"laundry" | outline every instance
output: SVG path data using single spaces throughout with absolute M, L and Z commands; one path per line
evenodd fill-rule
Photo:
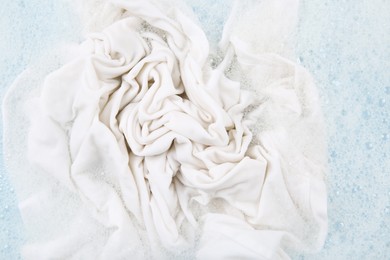
M 198 24 L 172 1 L 114 0 L 106 2 L 117 16 L 114 22 L 100 32 L 92 33 L 78 48 L 77 57 L 49 75 L 36 88 L 39 93 L 31 102 L 26 149 L 29 165 L 43 181 L 20 200 L 22 215 L 33 239 L 27 242 L 22 253 L 26 259 L 189 259 L 289 259 L 289 252 L 308 252 L 322 248 L 327 232 L 327 210 L 325 181 L 326 161 L 322 116 L 314 83 L 307 71 L 290 60 L 282 45 L 288 30 L 283 26 L 296 16 L 298 2 L 290 0 L 264 1 L 237 1 L 224 30 L 217 52 L 211 48 L 206 35 Z M 16 81 L 5 102 L 5 121 L 14 126 L 12 113 L 13 99 L 31 75 L 26 72 Z M 42 213 L 48 221 L 62 220 L 55 229 L 47 232 L 41 218 Z M 275 30 L 255 32 L 265 27 L 250 21 L 254 17 L 270 27 L 275 23 Z M 253 16 L 252 10 L 269 10 L 272 16 L 262 11 L 263 16 Z M 278 24 L 272 15 L 287 19 Z M 216 65 L 209 60 L 211 56 L 218 57 Z M 255 33 L 247 34 L 241 29 L 246 27 Z

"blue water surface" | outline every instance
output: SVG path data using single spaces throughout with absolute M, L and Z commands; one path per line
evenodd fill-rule
M 18 0 L 14 1 L 0 0 L 0 86 L 0 98 L 3 99 L 6 92 L 9 87 L 18 75 L 33 61 L 45 53 L 45 51 L 53 46 L 70 41 L 77 41 L 77 36 L 72 32 L 77 31 L 77 23 L 68 5 L 62 1 L 40 0 Z M 20 248 L 25 238 L 23 232 L 22 222 L 17 205 L 17 199 L 8 174 L 5 169 L 4 164 L 6 158 L 3 157 L 3 132 L 0 131 L 1 135 L 0 144 L 0 259 L 20 259 Z M 2 116 L 0 122 L 0 128 L 3 128 Z

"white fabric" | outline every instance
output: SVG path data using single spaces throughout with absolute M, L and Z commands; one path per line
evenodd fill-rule
M 58 210 L 65 227 L 46 236 L 40 235 L 24 247 L 23 256 L 27 259 L 167 259 L 195 256 L 199 259 L 289 259 L 286 250 L 320 249 L 327 233 L 326 192 L 323 176 L 325 169 L 322 119 L 313 82 L 306 70 L 279 55 L 286 53 L 278 46 L 272 51 L 272 44 L 286 39 L 274 36 L 260 46 L 254 40 L 266 39 L 267 35 L 245 37 L 234 14 L 227 24 L 220 44 L 223 59 L 215 69 L 210 66 L 208 41 L 201 28 L 182 11 L 167 2 L 112 0 L 113 5 L 124 10 L 115 22 L 101 32 L 92 34 L 80 47 L 78 57 L 46 77 L 31 118 L 28 140 L 28 162 L 39 171 L 45 180 L 22 199 L 21 208 L 27 225 L 35 225 L 42 214 L 49 215 L 48 221 L 53 221 Z M 268 8 L 273 15 L 292 14 L 286 18 L 290 21 L 296 16 L 298 2 L 281 0 L 250 3 L 257 8 Z M 12 125 L 11 107 L 15 106 L 12 89 L 5 103 L 5 123 Z M 26 84 L 29 75 L 21 77 L 15 86 Z M 6 135 L 11 136 L 12 127 L 6 127 Z M 277 30 L 283 35 L 288 34 L 284 29 Z

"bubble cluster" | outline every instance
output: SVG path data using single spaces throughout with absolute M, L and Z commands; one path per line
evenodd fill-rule
M 357 2 L 349 0 L 339 1 L 303 1 L 297 46 L 304 65 L 313 73 L 321 92 L 324 113 L 327 121 L 329 154 L 329 174 L 328 178 L 329 200 L 329 234 L 324 250 L 318 254 L 308 256 L 304 259 L 387 259 L 389 250 L 389 232 L 390 220 L 389 216 L 390 200 L 388 193 L 390 168 L 389 153 L 390 149 L 389 134 L 390 126 L 388 122 L 390 107 L 388 100 L 390 93 L 390 80 L 388 76 L 389 61 L 380 57 L 390 57 L 390 47 L 384 43 L 389 41 L 390 25 L 388 14 L 390 3 L 381 1 Z
M 2 2 L 2 19 L 0 23 L 0 30 L 4 32 L 2 40 L 0 43 L 0 52 L 2 56 L 0 63 L 0 99 L 3 100 L 5 94 L 12 82 L 29 64 L 33 62 L 49 48 L 71 40 L 75 41 L 78 39 L 77 18 L 70 19 L 72 13 L 67 3 L 63 1 L 54 2 L 45 0 L 35 1 L 16 0 L 18 1 Z M 3 140 L 3 117 L 0 121 L 1 134 L 0 143 L 0 259 L 20 259 L 20 248 L 24 242 L 25 238 L 25 233 L 19 211 L 18 200 L 14 189 L 12 176 L 5 167 L 5 163 L 10 159 L 4 156 L 3 149 L 8 140 Z

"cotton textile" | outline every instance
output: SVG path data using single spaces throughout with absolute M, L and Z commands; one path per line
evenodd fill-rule
M 32 238 L 23 249 L 25 259 L 180 259 L 186 258 L 211 259 L 289 259 L 288 252 L 316 250 L 322 247 L 327 230 L 324 145 L 322 118 L 315 86 L 308 72 L 288 59 L 282 47 L 288 24 L 296 15 L 298 2 L 294 1 L 275 1 L 243 2 L 256 10 L 268 10 L 273 15 L 253 16 L 237 2 L 234 9 L 249 14 L 242 22 L 234 12 L 226 24 L 217 54 L 211 53 L 208 40 L 197 23 L 173 2 L 112 0 L 106 5 L 121 13 L 103 31 L 90 34 L 77 50 L 78 56 L 46 77 L 42 86 L 35 86 L 40 94 L 31 102 L 30 123 L 25 151 L 28 155 L 28 163 L 35 171 L 28 178 L 45 180 L 29 190 L 20 190 L 22 214 Z M 19 76 L 5 101 L 4 110 L 7 136 L 18 123 L 11 111 L 20 86 L 27 83 L 30 73 Z M 17 183 L 30 173 L 19 170 L 11 161 L 9 168 Z M 248 25 L 250 20 L 272 26 L 276 29 L 252 26 L 253 36 L 240 30 Z M 40 219 L 43 214 L 48 221 L 57 222 L 56 228 L 48 230 Z M 219 58 L 217 64 L 211 64 L 209 57 L 213 55 Z M 7 147 L 10 157 L 13 150 Z

